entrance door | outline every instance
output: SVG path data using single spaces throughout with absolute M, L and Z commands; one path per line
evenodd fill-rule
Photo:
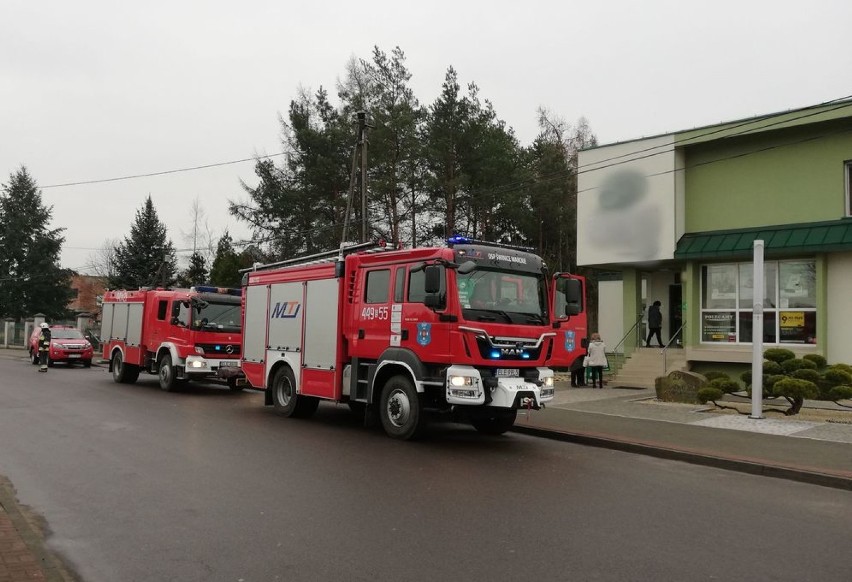
M 677 340 L 671 343 L 671 347 L 682 347 L 682 331 L 679 332 L 683 323 L 682 298 L 682 285 L 678 284 L 669 285 L 668 317 L 669 325 L 668 334 L 670 341 L 677 332 Z

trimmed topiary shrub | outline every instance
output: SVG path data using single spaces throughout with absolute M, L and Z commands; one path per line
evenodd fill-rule
M 836 366 L 833 366 L 824 372 L 823 378 L 827 386 L 832 387 L 842 385 L 852 385 L 852 373 Z
M 806 398 L 816 398 L 819 394 L 819 388 L 812 382 L 796 378 L 786 377 L 774 383 L 772 391 L 776 396 L 784 397 L 792 406 L 783 413 L 786 415 L 794 415 L 799 412 Z
M 841 406 L 850 407 L 837 401 L 844 400 L 852 400 L 852 386 L 846 385 L 841 386 L 836 386 L 831 389 L 829 393 L 829 398 L 834 401 Z M 700 397 L 700 391 L 699 394 Z
M 779 364 L 787 360 L 794 359 L 796 355 L 791 350 L 782 348 L 771 348 L 764 351 L 764 358 L 771 361 L 779 363 Z
M 727 377 L 717 377 L 709 382 L 709 387 L 715 388 L 723 392 L 728 394 L 736 392 L 741 389 L 740 385 L 735 381 Z
M 777 375 L 783 373 L 783 369 L 779 363 L 769 360 L 764 360 L 763 365 L 763 370 L 764 376 L 769 375 Z
M 708 382 L 718 378 L 729 378 L 729 376 L 723 372 L 719 371 L 709 371 L 702 374 L 707 378 Z
M 708 402 L 712 402 L 715 404 L 717 400 L 720 400 L 724 395 L 723 391 L 719 389 L 714 387 L 708 386 L 709 387 L 702 388 L 698 391 L 697 396 L 699 403 L 704 404 Z
M 740 374 L 740 378 L 745 386 L 750 386 L 752 382 L 752 374 L 751 370 L 750 370 Z
M 792 375 L 795 378 L 806 380 L 812 382 L 816 384 L 822 379 L 818 371 L 814 369 L 803 368 L 795 371 Z
M 806 354 L 802 359 L 813 362 L 817 369 L 822 369 L 827 366 L 827 362 L 826 358 L 821 355 L 817 354 Z
M 836 364 L 834 364 L 828 369 L 839 369 L 848 372 L 852 375 L 852 365 L 851 365 L 840 363 Z
M 795 371 L 803 368 L 807 368 L 811 366 L 816 367 L 812 362 L 808 362 L 802 359 L 796 358 L 792 358 L 794 359 L 789 359 L 782 362 L 781 365 L 784 373 L 788 375 L 792 375 Z

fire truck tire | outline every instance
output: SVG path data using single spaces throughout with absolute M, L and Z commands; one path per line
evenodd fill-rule
M 421 434 L 425 426 L 425 416 L 423 412 L 420 398 L 409 378 L 399 375 L 390 378 L 385 384 L 382 390 L 379 411 L 382 425 L 386 433 L 393 438 L 403 440 L 415 439 Z
M 501 411 L 486 411 L 482 412 L 478 411 L 470 416 L 471 423 L 478 432 L 490 435 L 499 435 L 503 434 L 512 428 L 516 420 L 517 414 L 517 410 Z
M 116 383 L 123 383 L 132 384 L 137 380 L 139 373 L 139 367 L 131 365 L 126 365 L 123 360 L 123 357 L 120 351 L 116 351 L 112 358 L 112 372 L 113 378 Z
M 92 364 L 92 360 L 88 359 L 90 360 L 83 360 L 83 366 L 87 368 L 90 368 Z
M 303 396 L 298 394 L 294 375 L 290 367 L 284 366 L 275 371 L 271 385 L 273 405 L 276 412 L 286 417 L 308 418 L 318 409 L 319 399 L 312 397 Z
M 175 391 L 179 384 L 176 375 L 176 370 L 172 363 L 171 355 L 166 353 L 158 360 L 158 373 L 159 383 L 162 390 L 169 392 Z

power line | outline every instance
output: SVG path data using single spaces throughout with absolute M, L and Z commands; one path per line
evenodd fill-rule
M 191 167 L 181 168 L 156 172 L 118 177 L 82 181 L 39 186 L 42 189 L 56 188 L 83 185 L 87 185 L 120 181 L 179 173 L 224 166 L 271 158 L 286 155 L 286 151 L 278 153 L 223 162 L 214 163 Z

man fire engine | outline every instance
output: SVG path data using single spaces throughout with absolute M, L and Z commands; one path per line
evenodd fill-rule
M 241 343 L 241 290 L 199 286 L 188 289 L 142 289 L 135 291 L 116 290 L 106 292 L 103 301 L 101 338 L 104 358 L 109 360 L 109 368 L 116 383 L 134 383 L 142 370 L 158 376 L 162 390 L 171 391 L 189 380 L 214 379 L 225 380 L 232 390 L 240 390 L 244 381 L 239 367 Z
M 519 409 L 538 409 L 554 397 L 553 372 L 547 365 L 561 328 L 581 307 L 581 283 L 574 277 L 556 274 L 551 282 L 541 259 L 527 250 L 455 237 L 444 247 L 397 250 L 368 250 L 366 243 L 343 250 L 254 268 L 244 274 L 242 368 L 252 387 L 266 390 L 266 401 L 285 416 L 310 417 L 321 399 L 348 403 L 353 410 L 377 414 L 388 436 L 408 440 L 422 431 L 427 410 L 461 413 L 478 431 L 498 435 L 512 428 Z

